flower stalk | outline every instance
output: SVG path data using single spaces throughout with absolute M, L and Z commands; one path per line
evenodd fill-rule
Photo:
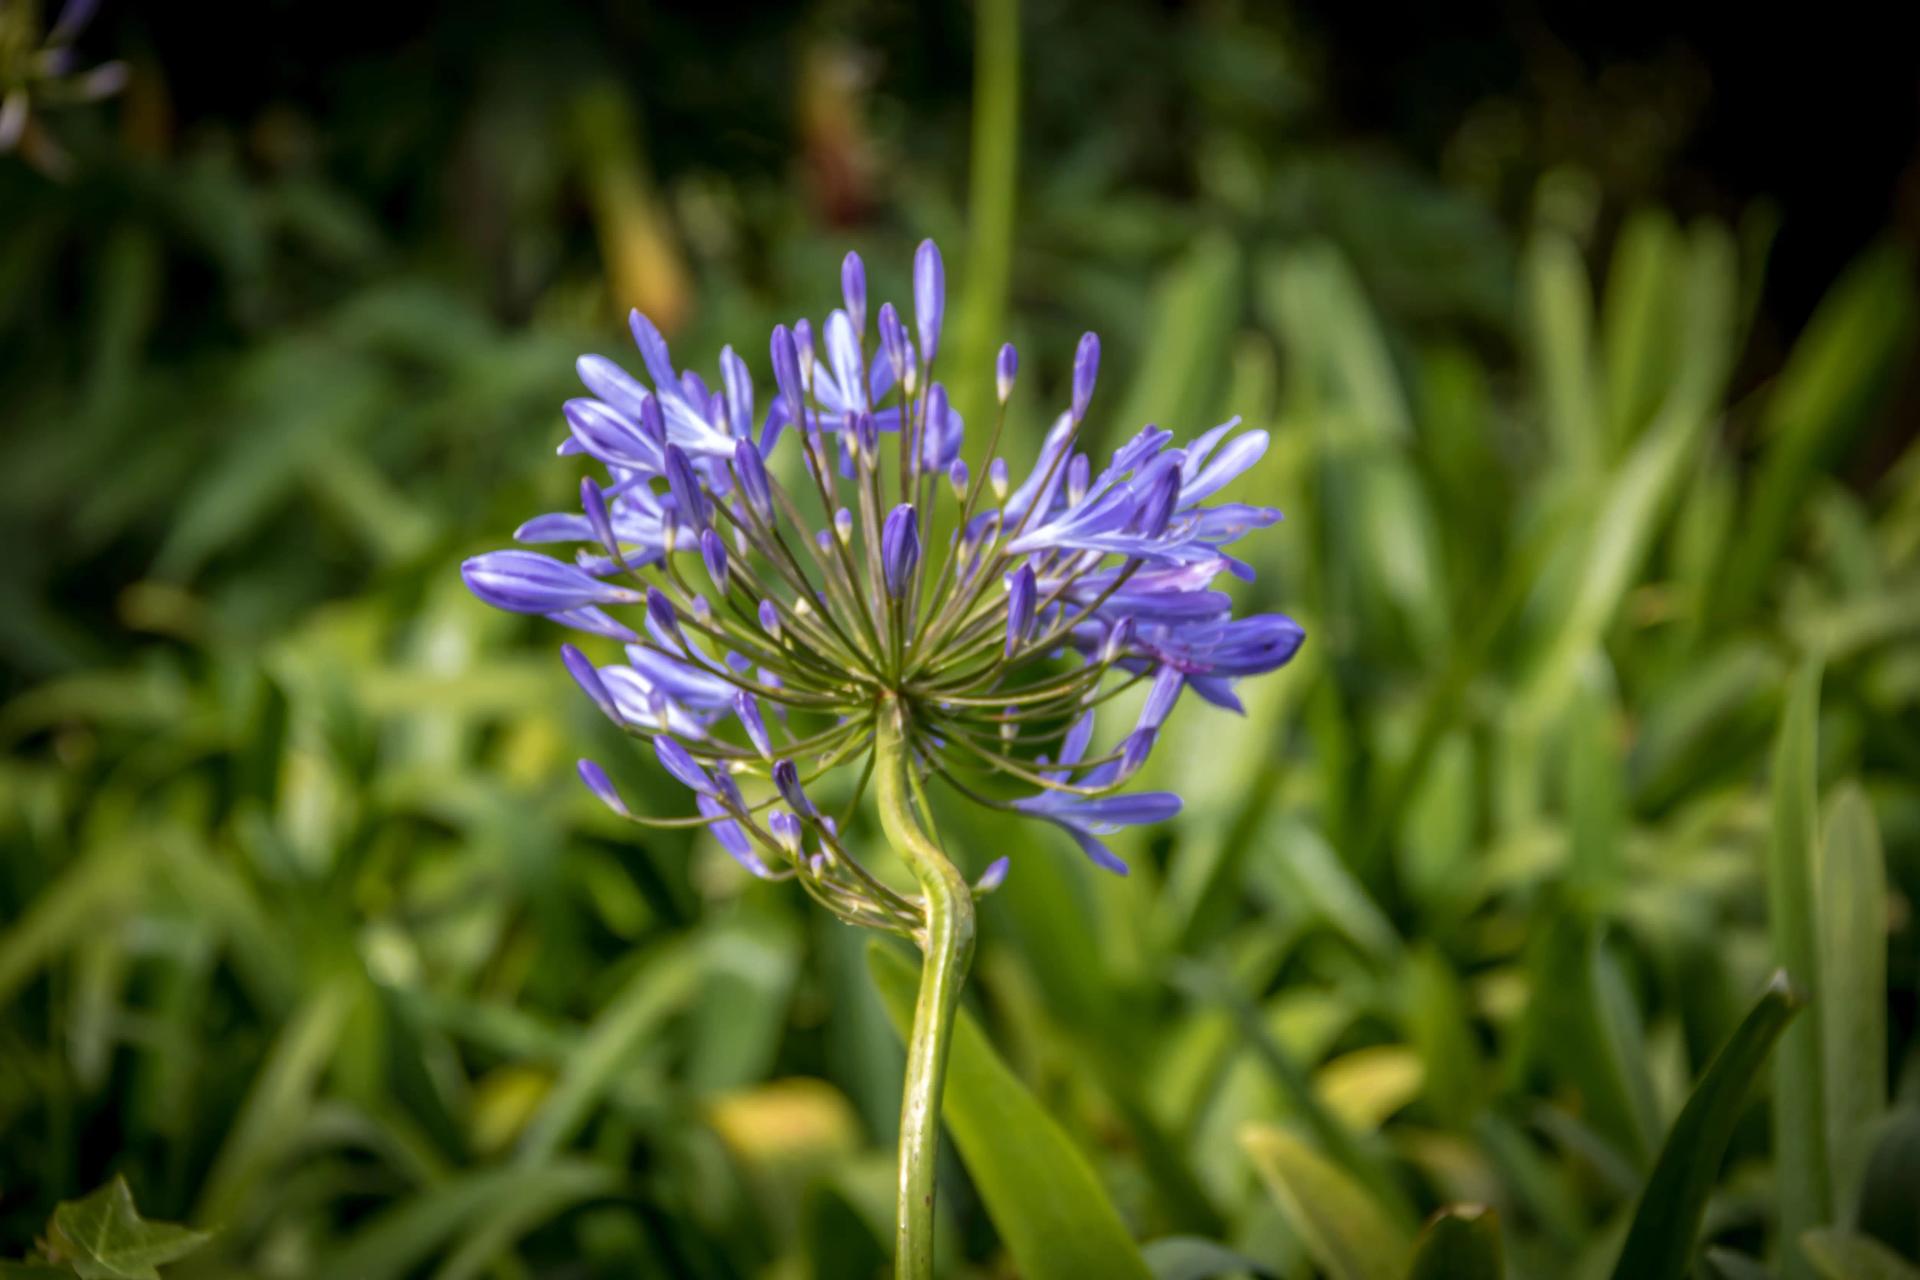
M 975 918 L 972 887 L 928 834 L 911 796 L 911 750 L 899 706 L 890 703 L 876 719 L 877 798 L 882 827 L 890 843 L 915 876 L 925 903 L 924 923 L 915 940 L 922 951 L 922 972 L 909 1041 L 900 1120 L 896 1237 L 896 1276 L 903 1280 L 928 1280 L 933 1274 L 934 1217 L 940 1105 L 955 1016 L 974 948 Z

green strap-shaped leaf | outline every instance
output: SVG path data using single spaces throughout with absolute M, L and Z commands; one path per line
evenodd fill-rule
M 553 1089 L 529 1122 L 520 1140 L 517 1157 L 524 1166 L 544 1165 L 579 1132 L 639 1045 L 693 996 L 705 971 L 699 955 L 690 948 L 670 943 L 662 946 L 637 967 L 634 974 L 596 1018 L 576 1051 L 567 1061 Z
M 48 1258 L 68 1266 L 83 1280 L 158 1280 L 158 1266 L 178 1260 L 202 1247 L 210 1236 L 179 1225 L 145 1220 L 140 1216 L 125 1178 L 119 1176 L 81 1200 L 61 1203 L 55 1210 L 49 1226 L 47 1243 Z
M 1700 1269 L 1701 1280 L 1774 1280 L 1772 1275 L 1757 1259 L 1720 1245 L 1703 1250 Z
M 1820 1009 L 1828 1148 L 1838 1220 L 1852 1222 L 1874 1133 L 1886 1107 L 1887 885 L 1880 839 L 1872 810 L 1858 783 L 1849 783 L 1837 792 L 1827 814 L 1823 840 L 1816 856 L 1817 927 L 1823 1000 Z
M 319 1266 L 315 1273 L 367 1280 L 387 1280 L 417 1272 L 428 1260 L 451 1252 L 449 1241 L 461 1239 L 471 1243 L 501 1229 L 501 1223 L 518 1229 L 582 1200 L 609 1193 L 619 1185 L 617 1173 L 600 1165 L 565 1160 L 537 1166 L 513 1165 L 465 1173 L 406 1198 L 362 1226 Z
M 321 983 L 282 1027 L 257 1074 L 203 1185 L 195 1215 L 198 1221 L 220 1224 L 232 1217 L 250 1192 L 294 1146 L 309 1119 L 324 1072 L 334 1056 L 354 1006 L 366 994 L 361 981 L 345 973 Z
M 1802 1250 L 1822 1280 L 1920 1280 L 1920 1268 L 1871 1236 L 1831 1229 L 1815 1229 L 1804 1234 L 1801 1239 Z
M 1019 1273 L 1028 1280 L 1073 1280 L 1094 1276 L 1116 1280 L 1151 1280 L 1152 1273 L 1090 1166 L 1055 1119 L 996 1054 L 979 1025 L 963 1010 L 957 1016 L 942 1108 L 944 1122 Z M 877 943 L 869 948 L 869 966 L 894 1027 L 904 1040 L 911 1023 L 918 979 L 912 966 L 899 952 Z
M 1709 1195 L 1750 1086 L 1776 1040 L 1801 1005 L 1783 971 L 1776 974 L 1758 1001 L 1711 1061 L 1667 1137 L 1653 1171 L 1641 1193 L 1624 1247 L 1613 1273 L 1615 1280 L 1665 1280 L 1685 1274 Z
M 1409 1280 L 1500 1280 L 1506 1274 L 1497 1214 L 1485 1206 L 1461 1205 L 1444 1208 L 1429 1221 L 1418 1242 Z
M 1214 1241 L 1192 1236 L 1173 1236 L 1151 1241 L 1142 1248 L 1155 1280 L 1217 1280 L 1221 1277 L 1254 1276 L 1266 1280 L 1275 1274 L 1260 1262 Z
M 1601 405 L 1593 363 L 1592 330 L 1593 310 L 1592 289 L 1577 244 L 1564 232 L 1544 227 L 1536 231 L 1522 258 L 1526 313 L 1525 332 L 1534 379 L 1542 394 L 1545 424 L 1556 455 L 1567 463 L 1591 465 L 1600 457 L 1602 444 Z
M 1817 743 L 1821 666 L 1817 658 L 1805 662 L 1792 679 L 1774 750 L 1770 833 L 1766 854 L 1768 913 L 1775 962 L 1792 974 L 1818 1010 L 1825 995 L 1819 965 L 1815 889 L 1817 834 Z M 1803 1280 L 1811 1274 L 1798 1252 L 1798 1240 L 1807 1229 L 1830 1222 L 1832 1203 L 1827 1141 L 1823 1052 L 1819 1020 L 1811 1018 L 1785 1032 L 1773 1063 L 1772 1116 L 1780 1235 L 1779 1269 L 1786 1280 Z
M 1361 1185 L 1290 1132 L 1277 1127 L 1255 1125 L 1242 1132 L 1241 1143 L 1317 1264 L 1335 1280 L 1404 1280 L 1411 1255 L 1411 1241 Z
M 1862 1180 L 1857 1220 L 1860 1230 L 1881 1240 L 1906 1256 L 1920 1258 L 1920 1109 L 1908 1106 L 1897 1109 L 1881 1124 Z

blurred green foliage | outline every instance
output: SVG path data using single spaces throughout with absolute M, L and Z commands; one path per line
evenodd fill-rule
M 171 1276 L 863 1276 L 886 1269 L 899 1052 L 887 1005 L 902 964 L 779 888 L 748 883 L 708 840 L 620 827 L 573 784 L 571 757 L 598 754 L 630 796 L 677 801 L 564 680 L 548 633 L 467 599 L 454 566 L 571 488 L 549 455 L 574 353 L 620 350 L 618 314 L 634 302 L 671 321 L 688 364 L 825 301 L 839 253 L 858 246 L 892 295 L 920 233 L 946 238 L 970 343 L 1008 326 L 1028 358 L 1014 426 L 1031 449 L 1079 329 L 1100 328 L 1113 355 L 1095 415 L 1112 441 L 1147 420 L 1196 429 L 1238 412 L 1275 442 L 1241 492 L 1284 508 L 1247 598 L 1299 616 L 1311 639 L 1293 668 L 1248 687 L 1244 719 L 1183 709 L 1149 770 L 1189 808 L 1134 842 L 1132 878 L 1105 878 L 1046 837 L 963 809 L 940 818 L 961 849 L 1019 851 L 984 925 L 952 1087 L 942 1245 L 954 1274 L 1060 1276 L 1102 1249 L 1103 1274 L 1418 1276 L 1911 1275 L 1920 1264 L 1920 1055 L 1915 1052 L 1920 802 L 1920 448 L 1888 452 L 1881 425 L 1915 350 L 1914 264 L 1896 247 L 1873 249 L 1840 278 L 1777 368 L 1747 363 L 1770 228 L 1617 208 L 1577 173 L 1539 173 L 1530 215 L 1503 218 L 1373 148 L 1278 140 L 1314 109 L 1313 77 L 1283 28 L 1200 7 L 1167 29 L 1116 18 L 1118 47 L 1164 47 L 1206 140 L 1172 175 L 1150 172 L 1157 128 L 1124 98 L 1084 137 L 1049 133 L 1050 99 L 1103 82 L 1049 75 L 1061 14 L 983 4 L 977 115 L 960 85 L 907 94 L 829 22 L 756 20 L 741 31 L 734 126 L 766 98 L 766 42 L 788 40 L 789 166 L 650 164 L 649 86 L 581 74 L 578 48 L 479 64 L 463 115 L 449 123 L 432 81 L 368 78 L 334 120 L 267 101 L 246 132 L 171 126 L 165 63 L 138 55 L 126 103 L 62 123 L 76 166 L 65 182 L 0 165 L 0 690 L 0 1255 L 23 1257 L 60 1203 L 123 1174 L 144 1213 L 216 1233 Z M 657 91 L 672 111 L 703 101 L 685 73 Z

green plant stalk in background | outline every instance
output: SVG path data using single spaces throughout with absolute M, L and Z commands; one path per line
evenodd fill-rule
M 967 252 L 968 291 L 963 303 L 958 336 L 963 368 L 986 370 L 1005 333 L 1005 315 L 1011 283 L 1016 211 L 1019 140 L 1020 17 L 1018 0 L 988 0 L 979 7 L 975 35 L 976 62 L 971 147 Z M 957 406 L 968 421 L 981 420 L 991 411 L 991 388 L 987 379 L 963 379 L 955 391 L 960 398 Z
M 888 840 L 919 881 L 926 905 L 926 923 L 918 941 L 924 957 L 908 1050 L 901 1105 L 896 1233 L 896 1275 L 904 1280 L 925 1280 L 933 1274 L 933 1228 L 940 1103 L 956 1010 L 974 948 L 975 918 L 971 889 L 962 875 L 928 835 L 910 800 L 911 760 L 901 710 L 896 702 L 877 717 L 876 773 L 879 814 Z

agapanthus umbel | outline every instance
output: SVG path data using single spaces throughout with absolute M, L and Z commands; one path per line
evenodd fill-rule
M 794 876 L 844 919 L 913 935 L 922 923 L 921 901 L 888 885 L 853 856 L 836 821 L 808 793 L 830 769 L 859 768 L 855 803 L 871 772 L 880 717 L 906 739 L 914 790 L 935 779 L 972 801 L 1038 818 L 1063 830 L 1101 867 L 1127 870 L 1100 837 L 1179 812 L 1175 794 L 1125 791 L 1182 691 L 1236 710 L 1235 680 L 1283 666 L 1301 645 L 1302 630 L 1283 614 L 1234 617 L 1220 575 L 1253 576 L 1224 547 L 1280 517 L 1266 506 L 1207 502 L 1263 455 L 1268 437 L 1228 422 L 1176 449 L 1171 431 L 1144 427 L 1097 469 L 1079 444 L 1094 391 L 1101 345 L 1091 332 L 1078 344 L 1068 408 L 1054 421 L 1024 482 L 1012 488 L 998 448 L 1018 361 L 1004 346 L 994 369 L 999 407 L 975 468 L 963 460 L 964 425 L 935 373 L 946 293 L 941 255 L 926 241 L 915 257 L 913 330 L 885 303 L 869 321 L 864 265 L 849 253 L 842 271 L 844 302 L 817 332 L 805 320 L 772 331 L 773 398 L 762 412 L 746 361 L 724 348 L 718 386 L 675 366 L 660 332 L 637 311 L 630 321 L 651 388 L 604 356 L 582 356 L 577 371 L 591 395 L 566 402 L 564 455 L 585 455 L 605 471 L 582 479 L 580 511 L 537 516 L 516 533 L 522 544 L 577 543 L 571 561 L 524 549 L 493 552 L 466 561 L 462 574 L 480 599 L 623 644 L 627 661 L 600 667 L 571 644 L 561 654 L 575 680 L 614 723 L 652 744 L 662 766 L 692 792 L 697 818 L 749 872 L 767 878 Z M 1137 722 L 1108 751 L 1089 755 L 1096 707 L 1136 683 L 1148 688 Z M 635 818 L 598 764 L 580 761 L 580 777 L 610 808 Z M 1005 875 L 1003 858 L 974 883 L 983 892 Z

